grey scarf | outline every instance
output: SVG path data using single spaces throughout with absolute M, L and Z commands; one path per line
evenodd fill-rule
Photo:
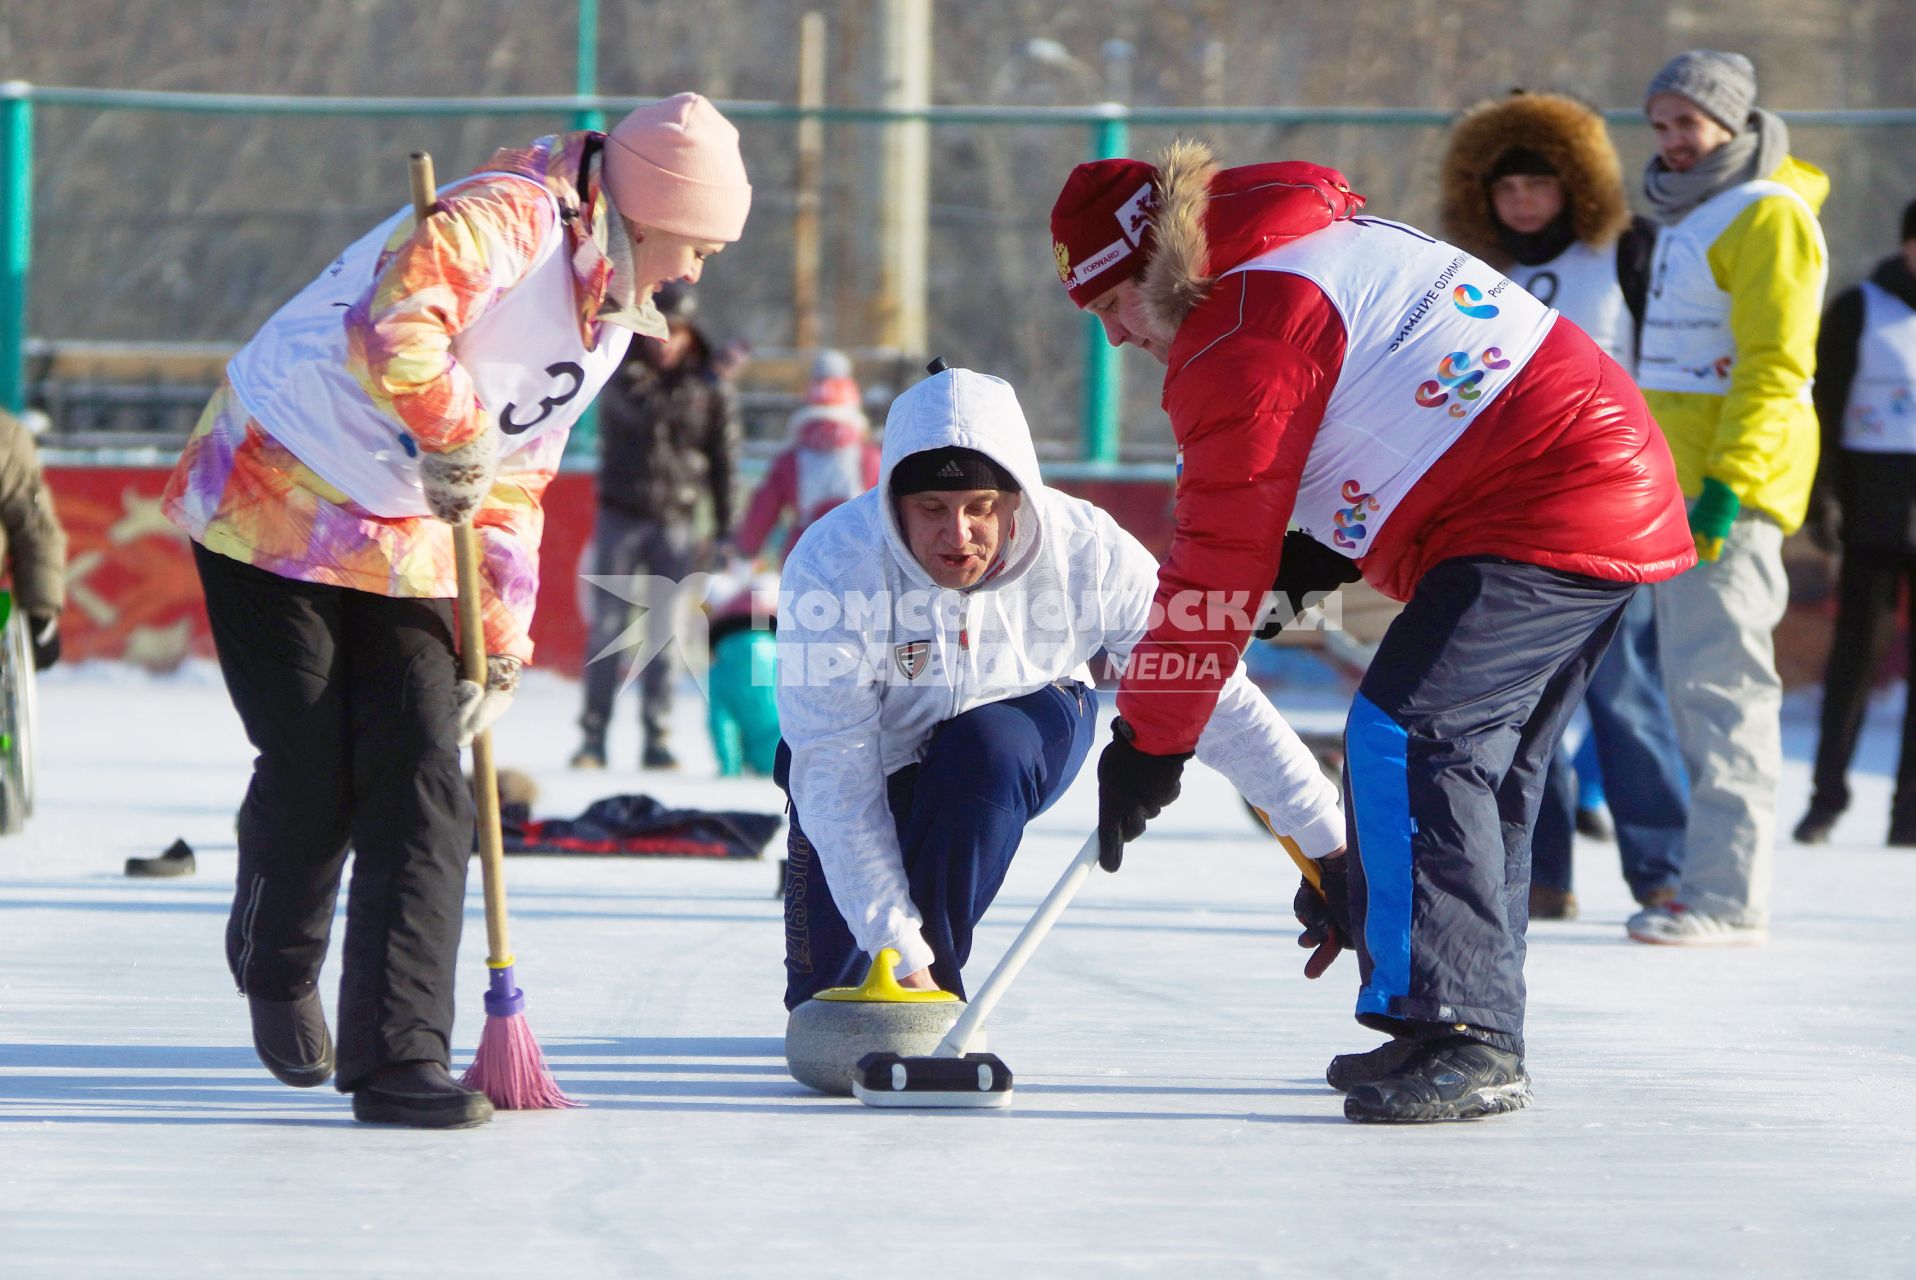
M 1669 170 L 1659 155 L 1653 155 L 1645 168 L 1644 189 L 1653 217 L 1665 226 L 1673 226 L 1706 201 L 1720 192 L 1773 173 L 1790 151 L 1787 125 L 1767 110 L 1754 109 L 1744 130 L 1685 172 Z

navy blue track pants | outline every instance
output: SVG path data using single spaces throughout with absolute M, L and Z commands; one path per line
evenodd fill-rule
M 1098 722 L 1096 691 L 1069 681 L 965 712 L 937 726 L 920 763 L 897 771 L 888 778 L 888 801 L 900 843 L 912 899 L 922 918 L 924 936 L 935 955 L 930 974 L 941 988 L 964 996 L 961 970 L 970 953 L 974 928 L 996 896 L 1029 821 L 1047 809 L 1069 787 L 1087 757 Z M 822 866 L 794 805 L 789 808 L 786 896 L 786 1008 L 794 1008 L 822 989 L 862 983 L 869 964 L 834 902 Z M 790 749 L 780 742 L 773 777 L 789 793 Z
M 1530 841 L 1549 760 L 1637 586 L 1483 556 L 1444 561 L 1427 573 L 1383 639 L 1354 700 L 1346 731 L 1347 829 L 1352 853 L 1351 902 L 1362 984 L 1356 1009 L 1359 1022 L 1398 1036 L 1425 1037 L 1465 1023 L 1506 1048 L 1522 1051 Z

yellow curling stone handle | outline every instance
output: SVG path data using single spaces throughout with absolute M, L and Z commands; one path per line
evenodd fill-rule
M 958 998 L 954 993 L 942 990 L 907 989 L 898 984 L 893 971 L 901 956 L 895 949 L 883 948 L 874 960 L 862 986 L 833 988 L 818 992 L 813 998 L 820 1001 L 841 1002 L 879 1002 L 912 1003 L 957 1002 Z

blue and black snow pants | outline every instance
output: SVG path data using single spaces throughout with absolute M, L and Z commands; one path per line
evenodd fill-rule
M 1404 1038 L 1445 1034 L 1460 1023 L 1498 1046 L 1522 1053 L 1530 842 L 1549 760 L 1637 586 L 1486 556 L 1443 561 L 1427 573 L 1387 632 L 1355 697 L 1346 730 L 1347 828 L 1351 853 L 1351 907 L 1360 967 L 1359 1022 Z
M 964 996 L 961 968 L 969 956 L 974 929 L 997 894 L 1028 823 L 1067 790 L 1088 755 L 1098 721 L 1098 694 L 1085 686 L 1068 680 L 1013 699 L 973 708 L 936 727 L 921 762 L 889 775 L 887 790 L 913 902 L 922 917 L 924 938 L 935 954 L 930 973 L 940 988 Z M 786 1008 L 794 1008 L 822 989 L 862 983 L 869 963 L 834 902 L 822 866 L 794 804 L 789 810 L 786 886 Z M 790 749 L 780 742 L 773 777 L 789 793 Z

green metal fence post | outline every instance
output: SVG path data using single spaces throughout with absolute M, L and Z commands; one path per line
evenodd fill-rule
M 597 91 L 599 0 L 578 0 L 577 50 L 575 64 L 575 92 L 580 98 L 596 97 Z M 599 429 L 599 414 L 596 403 L 587 407 L 575 424 L 564 452 L 573 458 L 596 457 Z M 574 113 L 573 128 L 580 130 L 605 130 L 606 114 L 597 108 L 583 108 Z
M 25 407 L 26 383 L 24 362 L 32 233 L 32 167 L 33 107 L 30 85 L 14 80 L 0 85 L 0 172 L 0 407 L 17 414 Z
M 597 92 L 599 0 L 578 0 L 577 54 L 575 64 L 575 93 L 581 97 L 595 97 Z M 577 111 L 574 120 L 575 129 L 604 130 L 606 117 L 603 111 L 593 108 Z
M 1082 424 L 1085 459 L 1095 462 L 1117 462 L 1121 441 L 1122 349 L 1108 344 L 1101 321 L 1089 314 L 1084 318 L 1085 334 Z M 1105 114 L 1091 125 L 1091 156 L 1093 160 L 1123 156 L 1128 148 L 1128 111 L 1120 104 L 1105 104 Z

